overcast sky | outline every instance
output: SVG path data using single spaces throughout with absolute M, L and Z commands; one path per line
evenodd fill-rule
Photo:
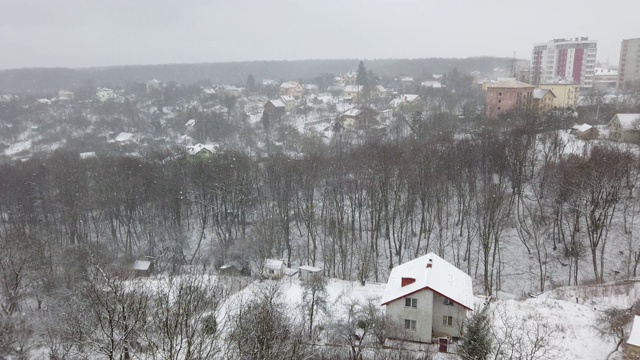
M 273 0 L 0 0 L 0 69 L 32 67 L 83 67 L 138 64 L 188 63 L 257 60 L 282 60 L 356 58 L 360 59 L 493 56 L 529 58 L 533 44 L 556 38 L 587 36 L 598 41 L 598 60 L 617 64 L 621 39 L 640 37 L 640 0 L 593 1 L 587 0 Z

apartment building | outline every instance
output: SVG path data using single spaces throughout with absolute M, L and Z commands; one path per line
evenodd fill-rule
M 554 78 L 559 77 L 570 79 L 584 87 L 591 87 L 593 84 L 593 78 L 595 69 L 597 50 L 597 42 L 586 37 L 577 37 L 570 39 L 554 39 L 546 43 L 535 44 L 532 53 L 531 70 L 530 75 L 532 83 L 536 85 L 547 82 Z
M 626 39 L 622 41 L 620 55 L 618 75 L 618 89 L 624 89 L 625 84 L 629 82 L 638 81 L 640 80 L 640 38 L 633 39 Z

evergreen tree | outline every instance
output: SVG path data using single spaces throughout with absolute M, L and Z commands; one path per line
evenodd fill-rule
M 249 74 L 246 81 L 246 89 L 247 93 L 251 94 L 251 93 L 255 92 L 256 88 L 256 83 L 253 75 L 251 74 Z
M 463 360 L 483 360 L 487 359 L 491 352 L 493 347 L 490 331 L 491 325 L 490 319 L 485 308 L 470 318 L 468 318 L 465 324 L 465 332 L 458 350 L 459 354 Z
M 356 85 L 360 85 L 364 86 L 368 85 L 368 81 L 367 70 L 362 60 L 359 62 L 356 78 Z

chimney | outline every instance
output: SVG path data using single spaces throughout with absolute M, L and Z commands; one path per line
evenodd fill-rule
M 432 258 L 431 260 L 430 258 L 427 264 L 426 268 L 432 268 L 433 266 Z

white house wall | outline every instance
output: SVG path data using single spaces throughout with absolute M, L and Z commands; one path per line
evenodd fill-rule
M 433 331 L 437 333 L 444 333 L 450 336 L 456 337 L 460 337 L 460 330 L 466 318 L 467 310 L 463 307 L 455 303 L 452 305 L 444 305 L 445 298 L 438 294 L 434 294 L 433 299 Z M 452 326 L 448 326 L 443 325 L 443 316 L 452 316 L 453 318 Z
M 433 323 L 433 315 L 432 311 L 433 303 L 433 292 L 429 290 L 422 290 L 406 297 L 417 299 L 417 308 L 405 307 L 405 298 L 401 298 L 388 304 L 386 310 L 388 316 L 395 320 L 401 329 L 404 329 L 404 319 L 416 320 L 416 330 L 406 330 L 406 339 L 419 342 L 430 343 L 431 339 Z M 399 338 L 404 336 L 398 335 Z

